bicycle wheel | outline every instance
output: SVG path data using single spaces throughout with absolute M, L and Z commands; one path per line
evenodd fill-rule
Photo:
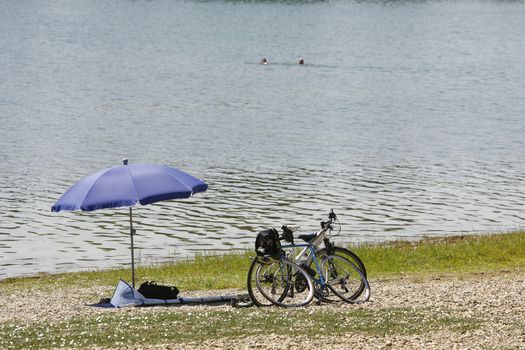
M 255 257 L 252 262 L 248 271 L 247 282 L 247 288 L 250 298 L 254 305 L 260 307 L 267 306 L 271 306 L 274 304 L 270 301 L 263 295 L 261 293 L 257 287 L 256 282 L 256 272 L 258 267 L 264 263 L 259 257 Z
M 257 288 L 264 297 L 276 305 L 286 307 L 293 307 L 304 306 L 310 303 L 313 298 L 314 290 L 312 280 L 305 270 L 298 265 L 285 259 L 280 259 L 261 263 L 256 267 L 255 277 Z
M 333 293 L 346 302 L 355 303 L 366 301 L 370 298 L 370 288 L 367 279 L 356 265 L 344 257 L 336 255 L 330 255 L 322 258 L 321 263 L 321 269 L 325 282 Z M 363 300 L 358 301 L 358 299 L 363 293 L 365 292 Z
M 302 266 L 314 281 L 314 296 L 322 302 L 326 302 L 331 303 L 340 300 L 338 296 L 333 293 L 326 283 L 321 285 L 321 279 L 319 273 L 318 273 L 321 269 L 321 259 L 327 255 L 316 256 L 319 266 L 316 264 L 313 258 L 311 258 L 305 263 L 301 264 L 301 268 Z
M 366 279 L 367 275 L 366 269 L 364 264 L 357 254 L 346 248 L 335 246 L 334 245 L 331 255 L 337 255 L 347 259 L 359 268 L 363 274 Z M 318 256 L 329 255 L 327 250 L 328 249 L 325 248 L 321 249 L 316 253 Z
M 355 300 L 360 297 L 365 290 L 365 288 L 368 282 L 365 283 L 362 281 L 360 273 L 361 273 L 366 281 L 366 276 L 362 269 L 356 263 L 361 261 L 358 256 L 349 250 L 344 248 L 338 247 L 333 247 L 334 256 L 338 256 L 347 261 L 354 267 L 361 272 L 358 272 L 351 270 L 353 272 L 349 275 L 348 279 L 352 281 L 352 286 L 356 285 L 355 288 L 352 288 L 352 294 L 348 295 L 345 294 L 347 298 L 351 300 Z M 323 291 L 324 300 L 329 301 L 334 301 L 334 297 L 330 293 L 334 294 L 330 288 L 325 288 Z M 318 261 L 321 261 L 328 256 L 327 249 L 321 249 L 316 253 Z M 313 260 L 314 259 L 310 259 L 309 266 L 314 267 Z M 341 299 L 340 298 L 336 293 L 337 299 Z M 364 268 L 364 265 L 361 266 Z M 317 279 L 320 277 L 316 277 Z

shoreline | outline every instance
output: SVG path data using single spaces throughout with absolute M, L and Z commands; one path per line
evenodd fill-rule
M 361 248 L 369 248 L 373 249 L 378 247 L 389 248 L 395 247 L 401 245 L 412 245 L 425 244 L 429 242 L 448 244 L 449 242 L 464 239 L 488 238 L 493 237 L 525 233 L 524 229 L 515 231 L 495 232 L 470 232 L 463 234 L 451 234 L 436 236 L 432 235 L 411 239 L 395 239 L 389 240 L 353 243 L 343 244 L 352 250 L 359 253 Z M 172 257 L 163 259 L 157 259 L 151 262 L 136 262 L 136 269 L 146 269 L 164 265 L 174 265 L 194 262 L 197 259 L 202 257 L 231 256 L 250 256 L 252 253 L 252 249 L 232 249 L 228 251 L 216 250 L 209 250 L 197 251 L 193 255 L 189 256 Z M 43 278 L 71 274 L 75 274 L 94 273 L 108 271 L 126 271 L 130 263 L 112 267 L 89 269 L 90 268 L 58 272 L 39 272 L 32 274 L 26 274 L 10 276 L 0 276 L 0 283 L 23 279 Z

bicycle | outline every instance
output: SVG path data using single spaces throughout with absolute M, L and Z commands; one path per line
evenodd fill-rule
M 298 238 L 317 247 L 319 247 L 323 242 L 326 248 L 319 249 L 319 253 L 322 253 L 334 255 L 341 255 L 357 265 L 365 277 L 367 277 L 367 272 L 364 264 L 357 254 L 346 248 L 334 245 L 330 241 L 329 237 L 332 236 L 333 226 L 336 220 L 339 226 L 338 235 L 341 231 L 341 225 L 333 209 L 331 209 L 328 215 L 328 221 L 320 221 L 321 229 L 313 234 L 305 235 L 299 235 Z M 295 230 L 284 225 L 282 225 L 283 235 L 287 235 L 289 240 L 293 240 L 293 238 L 288 235 L 295 231 Z M 288 233 L 284 231 L 292 231 Z
M 332 208 L 328 215 L 328 221 L 322 221 L 320 230 L 313 234 L 297 236 L 308 244 L 312 245 L 316 248 L 315 253 L 321 260 L 324 257 L 333 255 L 341 257 L 348 260 L 361 271 L 366 281 L 367 275 L 365 266 L 361 259 L 353 252 L 347 248 L 336 246 L 331 242 L 329 238 L 332 234 L 333 229 L 333 225 L 336 220 L 339 225 L 339 233 L 341 230 L 341 225 Z M 304 249 L 291 260 L 297 262 L 303 262 L 303 265 L 312 273 L 316 272 L 312 253 L 307 254 L 307 246 L 294 244 L 293 229 L 283 225 L 282 227 L 284 239 L 292 245 L 285 246 L 291 248 L 300 247 L 305 247 Z M 350 290 L 345 291 L 345 295 L 340 298 L 348 302 L 356 301 L 365 290 L 367 282 L 362 281 L 357 288 L 353 288 L 351 294 L 348 294 Z M 353 279 L 347 279 L 350 281 L 361 280 L 357 273 Z M 330 297 L 325 297 L 325 300 L 331 301 Z M 325 247 L 320 249 L 321 244 L 323 242 Z
M 338 218 L 332 210 L 329 215 L 329 221 L 321 223 L 322 229 L 313 235 L 302 235 L 298 237 L 304 240 L 305 244 L 294 244 L 293 230 L 286 226 L 282 226 L 283 234 L 280 238 L 275 230 L 274 235 L 275 245 L 282 239 L 292 244 L 273 246 L 273 253 L 259 256 L 253 260 L 248 272 L 247 285 L 250 298 L 255 305 L 260 306 L 278 305 L 283 306 L 299 306 L 297 305 L 286 305 L 290 296 L 296 298 L 295 292 L 304 292 L 307 288 L 310 293 L 309 278 L 313 282 L 315 295 L 319 301 L 334 301 L 331 297 L 332 293 L 341 299 L 351 303 L 358 303 L 357 299 L 365 290 L 364 302 L 370 298 L 370 289 L 365 274 L 364 265 L 357 255 L 346 248 L 336 247 L 329 242 L 328 235 L 332 228 L 331 223 Z M 297 256 L 291 258 L 291 252 L 285 253 L 284 249 L 293 249 L 295 248 L 303 248 Z M 322 241 L 326 247 L 322 249 L 317 249 Z M 312 300 L 305 299 L 300 305 L 305 305 Z M 280 284 L 281 291 L 278 293 L 276 284 Z M 269 260 L 268 256 L 273 254 L 273 259 Z

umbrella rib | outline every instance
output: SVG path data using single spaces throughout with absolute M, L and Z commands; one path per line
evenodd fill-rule
M 127 168 L 131 182 L 135 191 L 137 200 L 133 205 L 135 205 L 138 201 L 140 204 L 140 198 L 139 193 L 136 186 L 134 179 L 131 172 L 131 167 L 127 166 Z
M 96 178 L 92 183 L 88 190 L 84 196 L 81 202 L 80 208 L 83 212 L 84 210 L 82 207 L 84 206 L 84 202 L 93 189 L 94 187 L 93 185 L 99 180 L 101 176 L 105 174 L 108 171 L 102 171 Z M 108 170 L 110 170 L 109 168 Z M 94 208 L 93 210 L 95 210 Z M 89 211 L 91 211 L 90 209 Z
M 169 173 L 165 173 L 169 176 L 175 179 L 176 180 L 188 189 L 189 189 L 191 193 L 190 196 L 190 197 L 193 196 L 193 189 L 191 188 L 179 179 L 168 172 Z

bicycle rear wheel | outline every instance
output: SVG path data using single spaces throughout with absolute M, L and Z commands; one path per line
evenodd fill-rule
M 252 262 L 248 271 L 247 282 L 247 288 L 250 298 L 254 305 L 260 307 L 267 306 L 271 306 L 274 304 L 269 300 L 261 293 L 257 287 L 256 280 L 256 272 L 259 266 L 265 264 L 259 257 L 255 257 Z
M 268 300 L 276 305 L 286 307 L 296 307 L 308 305 L 312 301 L 314 294 L 314 289 L 312 280 L 305 270 L 298 265 L 285 259 L 278 260 L 272 260 L 265 263 L 258 264 L 255 273 L 255 279 L 257 287 L 261 294 Z
M 329 289 L 336 295 L 343 300 L 350 303 L 359 303 L 369 300 L 370 296 L 370 289 L 368 281 L 359 268 L 353 263 L 344 257 L 336 255 L 330 255 L 322 258 L 321 265 L 323 276 Z M 357 299 L 362 295 L 363 295 L 362 299 Z

